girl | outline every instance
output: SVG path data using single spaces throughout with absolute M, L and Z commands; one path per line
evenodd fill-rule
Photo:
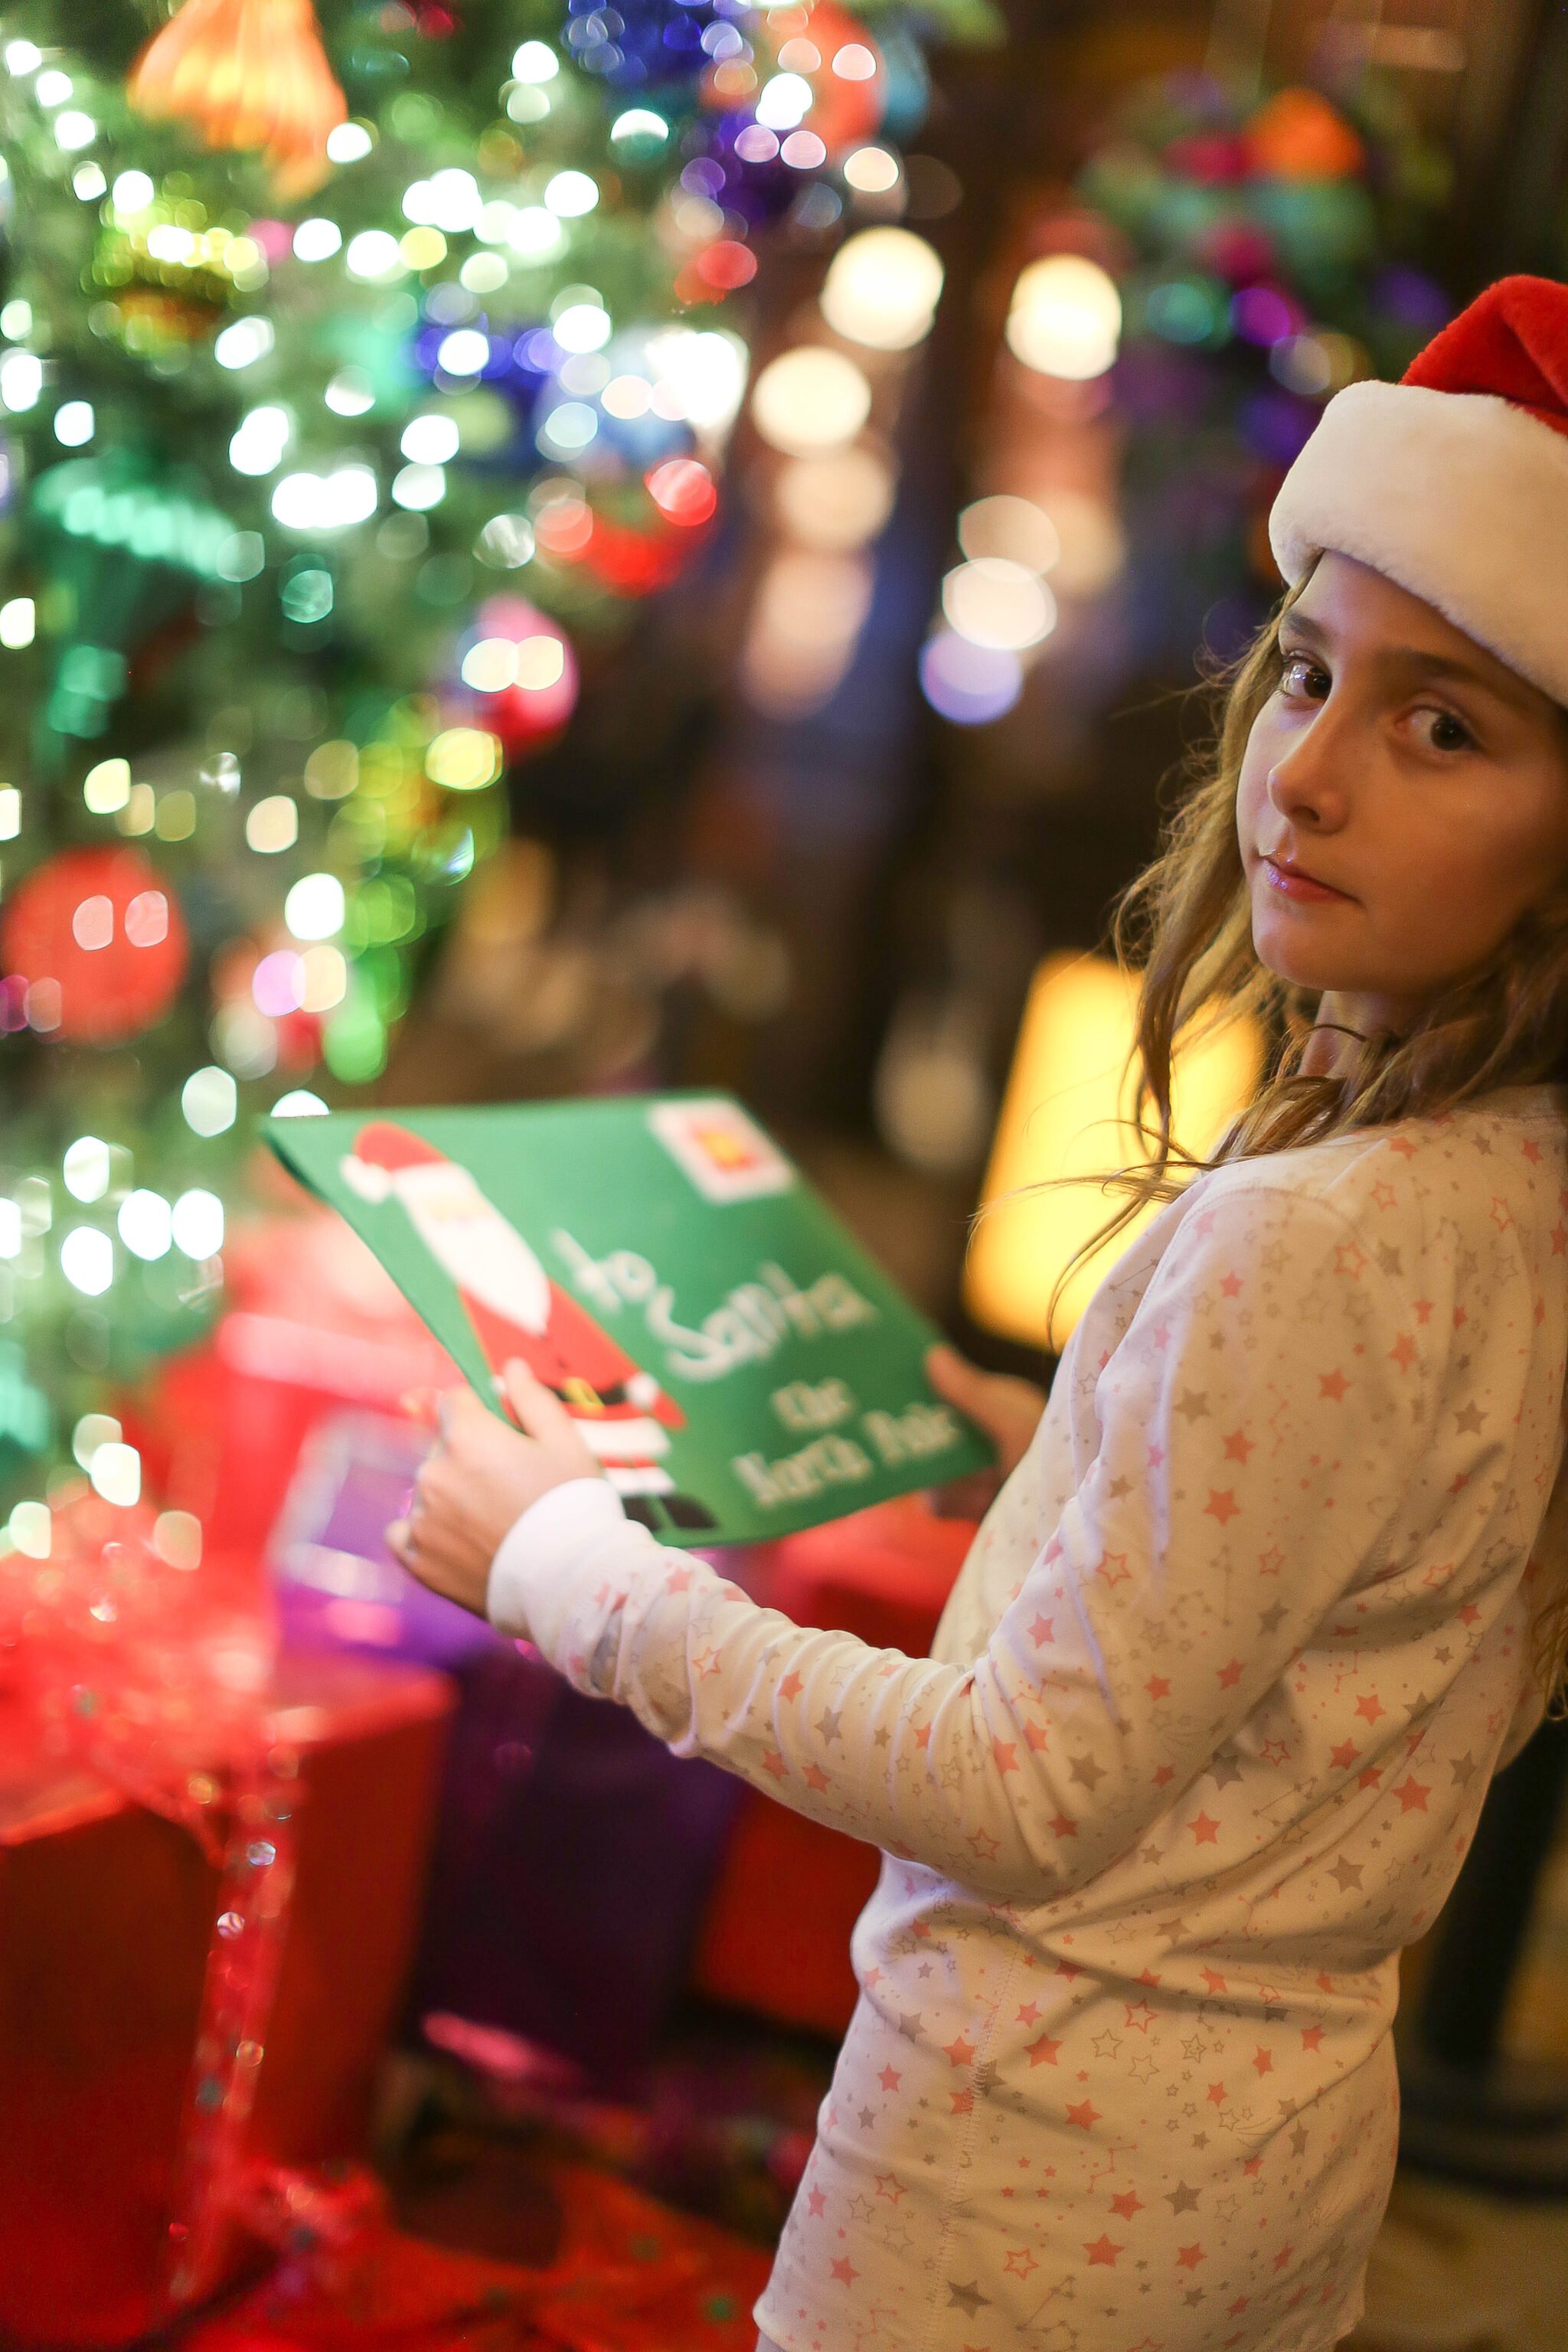
M 1170 1197 L 1169 1075 L 1177 1026 L 1249 1001 L 1279 1014 L 1286 1045 L 1216 1160 L 1200 1169 L 1113 1267 L 1068 1345 L 1045 1416 L 1023 1447 L 1016 1389 L 940 1357 L 932 1376 L 1018 1459 L 960 1575 L 929 1660 L 795 1626 L 629 1522 L 556 1402 L 515 1368 L 510 1396 L 523 1435 L 458 1397 L 394 1544 L 416 1574 L 535 1643 L 579 1688 L 626 1703 L 660 1738 L 884 1850 L 880 1884 L 853 1938 L 861 1996 L 757 2323 L 786 2352 L 1321 2352 L 1351 2329 L 1395 2158 L 1396 2084 L 1390 2037 L 1399 1950 L 1428 1924 L 1458 1871 L 1489 1776 L 1540 1717 L 1540 1638 L 1555 1668 L 1548 1507 L 1562 1454 L 1568 1289 L 1568 289 L 1519 278 L 1493 287 L 1394 384 L 1360 383 L 1333 400 L 1277 499 L 1271 537 L 1290 593 L 1232 685 L 1216 763 L 1135 899 L 1149 919 L 1139 1044 L 1145 1096 L 1167 1140 L 1150 1184 Z

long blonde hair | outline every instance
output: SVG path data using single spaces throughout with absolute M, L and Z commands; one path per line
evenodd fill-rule
M 1362 1129 L 1452 1108 L 1498 1087 L 1568 1078 L 1568 885 L 1525 914 L 1487 962 L 1438 992 L 1403 1033 L 1363 1038 L 1338 1075 L 1307 1075 L 1300 1068 L 1318 998 L 1263 967 L 1252 945 L 1249 894 L 1237 836 L 1235 801 L 1250 730 L 1279 682 L 1280 622 L 1306 582 L 1289 593 L 1241 661 L 1217 682 L 1222 694 L 1217 731 L 1199 757 L 1157 856 L 1121 897 L 1111 931 L 1118 960 L 1141 978 L 1135 1035 L 1129 1066 L 1136 1119 L 1148 1156 L 1102 1180 L 1124 1198 L 1060 1279 L 1113 1239 L 1148 1203 L 1171 1199 L 1192 1176 L 1226 1161 L 1270 1154 Z M 1248 1013 L 1270 1043 L 1255 1092 L 1210 1159 L 1184 1150 L 1172 1133 L 1172 1071 L 1175 1043 Z M 1537 1619 L 1537 1662 L 1554 1704 L 1568 1702 L 1568 1582 L 1559 1577 Z

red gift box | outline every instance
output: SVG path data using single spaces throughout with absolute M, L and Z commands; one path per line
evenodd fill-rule
M 258 1556 L 264 1550 L 307 1436 L 323 1416 L 352 1405 L 396 1413 L 405 1393 L 458 1385 L 461 1376 L 369 1251 L 336 1214 L 310 1208 L 290 1216 L 268 1216 L 237 1230 L 226 1252 L 226 1311 L 208 1340 L 165 1361 L 148 1389 L 117 1406 L 126 1438 L 141 1451 L 146 1480 L 167 1505 L 201 1518 L 209 1549 Z
M 785 2022 L 838 2036 L 847 2025 L 857 1994 L 848 1956 L 849 1934 L 876 1882 L 880 1859 L 875 1848 L 795 1814 L 756 1791 L 747 1792 L 704 1916 L 692 1971 L 696 1988 L 711 1996 Z M 975 1532 L 973 1522 L 937 1517 L 918 1496 L 889 1502 L 756 1550 L 743 1578 L 752 1596 L 804 1626 L 841 1630 L 912 1657 L 927 1656 L 939 1618 Z
M 0 2339 L 21 2346 L 114 2347 L 132 2340 L 163 2316 L 169 2231 L 221 1874 L 184 1827 L 133 1803 L 95 1772 L 40 1754 L 36 1721 L 9 1704 L 0 1708 Z M 333 1659 L 282 1662 L 267 1702 L 267 1735 L 299 1757 L 300 1793 L 294 1876 L 266 2041 L 258 2051 L 246 2153 L 258 2163 L 300 2164 L 359 2150 L 377 2060 L 395 2013 L 414 1934 L 450 1686 L 425 1671 Z M 241 2232 L 226 2228 L 216 2267 L 231 2277 L 246 2254 Z

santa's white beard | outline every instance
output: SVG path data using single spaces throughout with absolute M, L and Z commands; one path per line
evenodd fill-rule
M 542 1264 L 514 1227 L 489 1204 L 468 1215 L 431 1217 L 405 1199 L 413 1227 L 459 1290 L 501 1318 L 533 1334 L 542 1333 L 549 1323 L 550 1284 Z

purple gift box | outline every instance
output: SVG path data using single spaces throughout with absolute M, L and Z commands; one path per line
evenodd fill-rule
M 601 2087 L 623 2087 L 638 2068 L 684 1980 L 689 1947 L 742 1792 L 741 1783 L 704 1764 L 677 1760 L 623 1708 L 578 1695 L 531 1652 L 412 1580 L 386 1550 L 382 1530 L 403 1512 L 429 1439 L 411 1423 L 356 1410 L 323 1421 L 306 1444 L 268 1549 L 287 1645 L 369 1651 L 439 1666 L 457 1681 L 460 1701 L 448 1742 L 426 1917 L 414 1974 L 412 2016 L 437 2011 L 509 2031 L 573 2059 Z

